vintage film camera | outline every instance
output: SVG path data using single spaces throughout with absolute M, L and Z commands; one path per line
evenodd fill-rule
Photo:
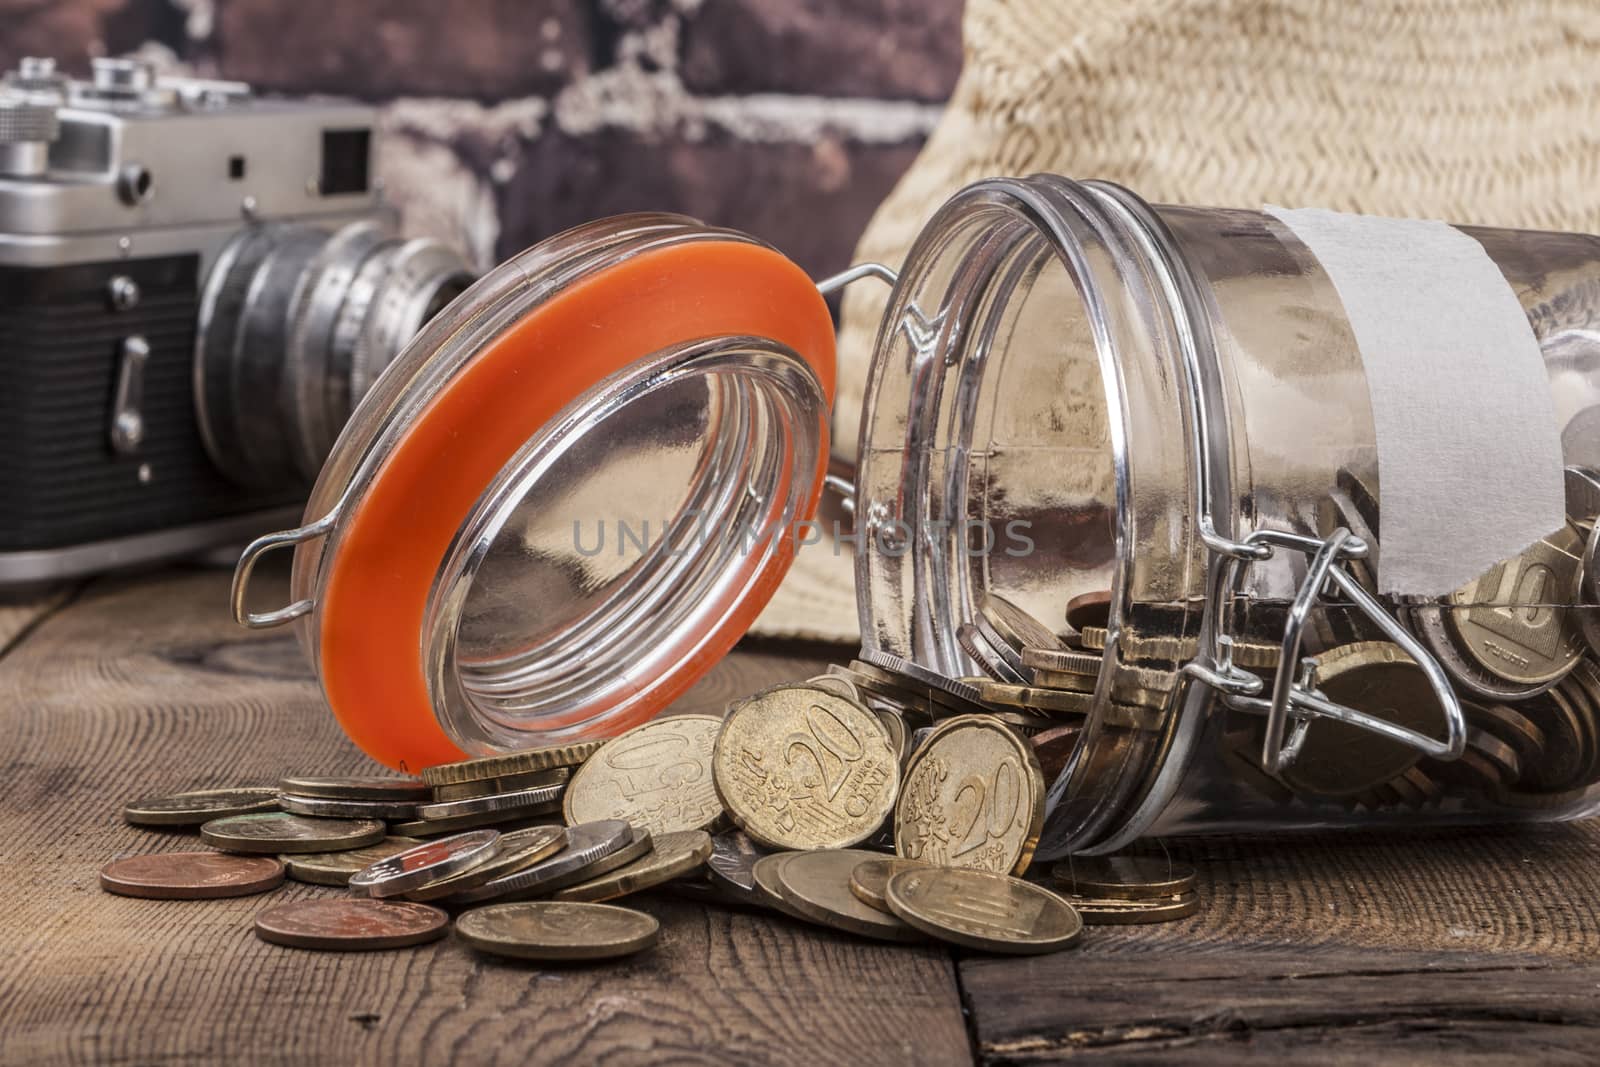
M 243 84 L 162 78 L 136 59 L 95 60 L 92 81 L 68 80 L 49 59 L 28 59 L 0 86 L 0 589 L 192 554 L 245 539 L 290 520 L 356 402 L 419 327 L 469 285 L 473 276 L 458 254 L 430 239 L 401 240 L 372 170 L 374 110 L 347 102 L 257 99 Z

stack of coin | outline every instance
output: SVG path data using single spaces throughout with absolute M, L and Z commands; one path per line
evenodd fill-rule
M 1142 856 L 1112 856 L 1108 857 L 1077 857 L 1057 863 L 1051 872 L 1057 888 L 1089 925 L 1122 925 L 1164 922 L 1193 915 L 1198 906 L 1194 869 L 1156 857 Z

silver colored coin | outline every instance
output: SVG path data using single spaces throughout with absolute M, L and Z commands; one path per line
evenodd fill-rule
M 360 818 L 394 820 L 413 819 L 417 813 L 417 805 L 413 802 L 398 802 L 363 800 L 330 799 L 319 797 L 285 794 L 280 797 L 280 806 L 285 811 L 302 815 L 327 818 Z
M 1023 674 L 1019 657 L 1015 665 L 994 643 L 990 636 L 972 624 L 960 624 L 956 632 L 958 642 L 987 675 L 998 680 L 1015 684 L 1026 684 L 1031 679 Z
M 826 690 L 859 704 L 864 703 L 863 698 L 856 684 L 849 678 L 843 675 L 830 673 L 814 676 L 808 679 L 803 684 Z
M 263 812 L 220 818 L 206 823 L 199 829 L 202 840 L 219 850 L 233 852 L 293 854 L 353 849 L 375 844 L 385 836 L 385 827 L 382 821 L 314 818 L 283 812 Z
M 425 820 L 450 819 L 548 805 L 559 801 L 565 788 L 564 781 L 515 792 L 424 804 L 416 807 L 416 815 Z
M 192 791 L 165 796 L 142 798 L 126 805 L 123 810 L 123 819 L 131 825 L 150 826 L 193 826 L 223 817 L 279 810 L 277 790 L 272 788 L 242 788 Z
M 433 787 L 431 801 L 442 802 L 524 791 L 542 786 L 566 784 L 571 775 L 571 768 L 559 767 L 550 769 L 456 783 L 441 784 Z
M 580 824 L 567 829 L 567 846 L 549 858 L 448 898 L 447 903 L 460 904 L 535 895 L 583 880 L 597 864 L 630 848 L 635 842 L 634 829 L 624 820 L 612 819 Z
M 566 828 L 558 826 L 540 826 L 502 833 L 493 857 L 450 876 L 432 881 L 405 894 L 406 899 L 418 902 L 439 900 L 484 884 L 496 878 L 530 866 L 565 847 Z
M 498 831 L 486 829 L 462 833 L 420 845 L 378 861 L 353 875 L 348 882 L 349 889 L 359 894 L 377 898 L 394 897 L 458 873 L 491 859 L 496 853 L 500 836 Z
M 354 850 L 296 855 L 288 854 L 279 857 L 284 864 L 289 877 L 297 881 L 311 884 L 346 887 L 351 876 L 375 862 L 424 843 L 420 840 L 406 837 L 386 837 L 377 844 Z
M 764 906 L 767 900 L 756 883 L 753 871 L 754 866 L 765 854 L 741 831 L 732 831 L 715 835 L 712 840 L 712 852 L 707 861 L 707 877 L 712 884 L 729 897 L 741 903 L 756 906 Z
M 559 823 L 560 805 L 557 801 L 511 809 L 445 818 L 419 819 L 391 824 L 390 829 L 392 833 L 410 836 L 431 837 L 473 829 L 492 827 L 499 829 L 515 829 L 552 821 Z
M 1014 603 L 997 594 L 991 592 L 985 594 L 980 602 L 976 622 L 979 627 L 1004 654 L 1008 650 L 1017 655 L 1016 666 L 1021 667 L 1020 653 L 1023 649 L 1030 648 L 1064 651 L 1067 647 L 1054 632 L 1041 621 Z
M 430 788 L 419 779 L 388 776 L 293 776 L 281 779 L 279 787 L 284 794 L 333 800 L 385 801 L 392 803 L 422 802 L 430 798 Z
M 860 653 L 861 660 L 881 669 L 933 688 L 972 704 L 981 704 L 981 699 L 976 688 L 960 679 L 951 678 L 892 653 L 877 649 L 863 648 Z

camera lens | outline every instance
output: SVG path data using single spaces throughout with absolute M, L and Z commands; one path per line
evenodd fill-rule
M 241 484 L 264 489 L 302 487 L 314 481 L 339 432 L 377 376 L 389 365 L 425 322 L 466 289 L 474 277 L 460 257 L 439 242 L 425 238 L 405 240 L 387 235 L 377 223 L 359 221 L 333 231 L 305 224 L 267 224 L 249 227 L 232 237 L 209 274 L 201 302 L 195 357 L 195 394 L 201 433 L 211 459 L 224 474 Z

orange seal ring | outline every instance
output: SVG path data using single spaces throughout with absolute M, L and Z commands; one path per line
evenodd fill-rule
M 750 335 L 775 339 L 798 353 L 814 372 L 831 407 L 835 381 L 834 329 L 827 306 L 812 280 L 795 264 L 765 245 L 712 239 L 651 250 L 601 269 L 541 302 L 482 347 L 421 411 L 381 465 L 344 524 L 319 608 L 321 676 L 325 694 L 343 729 L 367 754 L 408 773 L 466 756 L 441 727 L 430 702 L 423 659 L 423 627 L 431 586 L 460 526 L 483 491 L 532 435 L 597 382 L 646 356 L 685 342 L 720 336 Z M 660 700 L 606 726 L 625 728 L 655 715 L 706 673 L 747 630 L 775 591 L 794 556 L 793 540 L 784 536 L 734 609 L 711 622 L 696 654 L 653 684 Z M 825 442 L 802 515 L 813 516 L 825 474 Z

